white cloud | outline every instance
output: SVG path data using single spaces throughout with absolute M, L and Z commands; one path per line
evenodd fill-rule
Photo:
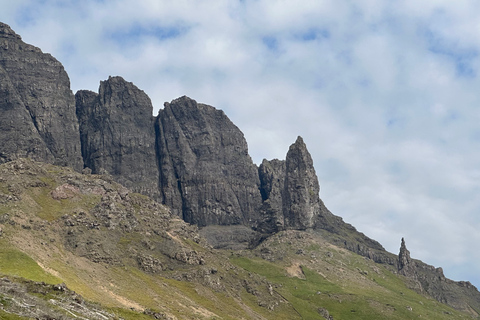
M 222 109 L 245 134 L 254 160 L 258 163 L 263 158 L 283 158 L 298 134 L 303 136 L 313 157 L 320 180 L 322 198 L 332 211 L 380 242 L 390 251 L 397 252 L 401 236 L 405 237 L 412 256 L 444 268 L 446 274 L 458 280 L 470 279 L 480 287 L 479 271 L 480 257 L 477 253 L 480 202 L 476 196 L 480 188 L 480 160 L 479 97 L 480 9 L 477 1 L 399 1 L 372 0 L 353 3 L 334 1 L 179 1 L 87 1 L 77 2 L 1 0 L 0 20 L 11 25 L 25 40 L 51 53 L 64 64 L 71 78 L 73 90 L 84 89 L 97 90 L 99 82 L 111 75 L 120 75 L 133 82 L 151 97 L 156 110 L 165 102 L 185 94 L 197 100 Z

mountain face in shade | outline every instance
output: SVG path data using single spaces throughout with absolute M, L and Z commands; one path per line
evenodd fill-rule
M 82 169 L 83 163 L 81 153 L 78 122 L 75 113 L 75 99 L 70 87 L 70 82 L 68 76 L 60 62 L 48 54 L 44 54 L 39 48 L 24 43 L 18 35 L 7 25 L 0 23 L 0 127 L 2 131 L 0 138 L 0 163 L 18 158 L 25 157 L 65 166 L 70 166 L 78 170 Z
M 157 143 L 161 176 L 160 187 L 165 203 L 174 209 L 176 213 L 186 221 L 200 226 L 213 225 L 248 225 L 255 224 L 261 202 L 257 169 L 248 154 L 247 144 L 243 134 L 228 118 L 223 112 L 207 105 L 201 104 L 187 97 L 182 97 L 164 105 L 164 109 L 159 112 L 156 123 L 157 131 Z
M 151 102 L 148 96 L 134 85 L 120 77 L 110 77 L 109 79 L 100 83 L 99 94 L 89 91 L 80 91 L 76 93 L 76 111 L 80 127 L 80 135 L 82 146 L 82 153 L 85 166 L 91 169 L 93 173 L 109 172 L 116 180 L 137 192 L 159 199 L 158 180 L 159 174 L 156 157 L 154 119 L 152 115 L 153 109 Z

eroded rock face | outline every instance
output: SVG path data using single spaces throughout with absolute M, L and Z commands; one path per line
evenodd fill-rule
M 259 175 L 261 183 L 261 192 L 263 200 L 262 213 L 262 218 L 259 224 L 259 231 L 269 233 L 285 229 L 290 229 L 303 230 L 316 227 L 321 227 L 322 223 L 322 219 L 325 220 L 325 216 L 333 216 L 325 207 L 319 197 L 319 186 L 318 179 L 315 172 L 312 159 L 302 138 L 298 137 L 295 143 L 291 145 L 287 154 L 285 161 L 275 159 L 270 161 L 264 160 L 259 168 Z
M 257 230 L 263 233 L 272 233 L 284 230 L 285 224 L 283 202 L 283 196 L 285 189 L 285 176 L 286 172 L 285 165 L 285 161 L 281 160 L 275 159 L 269 161 L 264 159 L 259 167 L 260 189 L 263 202 L 261 210 L 261 217 L 258 225 Z
M 76 110 L 80 125 L 80 135 L 82 143 L 82 152 L 85 166 L 91 169 L 93 174 L 107 172 L 113 176 L 115 180 L 136 191 L 159 199 L 158 182 L 159 175 L 156 157 L 154 119 L 152 115 L 153 109 L 150 99 L 144 92 L 131 83 L 120 77 L 111 77 L 107 80 L 101 82 L 98 94 L 90 91 L 79 91 L 76 95 Z
M 421 261 L 412 259 L 409 251 L 406 247 L 404 239 L 402 238 L 400 250 L 398 257 L 398 272 L 407 278 L 407 284 L 410 288 L 415 290 L 420 293 L 427 294 L 438 301 L 449 305 L 458 310 L 471 314 L 475 317 L 479 316 L 477 311 L 480 306 L 480 302 L 477 288 L 468 282 L 456 282 L 445 277 L 442 268 L 436 268 Z
M 291 145 L 287 154 L 285 164 L 286 175 L 285 175 L 284 210 L 285 224 L 286 228 L 297 229 L 301 230 L 313 227 L 315 224 L 315 219 L 320 213 L 319 183 L 313 165 L 313 161 L 302 138 L 298 137 L 295 143 Z
M 223 112 L 207 105 L 197 103 L 196 101 L 184 96 L 169 103 L 165 103 L 164 109 L 159 111 L 156 126 L 158 138 L 158 152 L 161 171 L 161 182 L 160 186 L 164 202 L 186 221 L 200 226 L 213 225 L 232 225 L 241 224 L 249 226 L 256 223 L 261 200 L 257 169 L 248 154 L 247 144 L 242 132 L 233 124 Z
M 406 247 L 405 242 L 403 237 L 401 240 L 401 245 L 399 253 L 398 265 L 398 269 L 401 274 L 408 276 L 414 277 L 415 275 L 415 262 L 411 259 L 409 250 Z
M 70 81 L 61 63 L 48 54 L 44 54 L 39 48 L 24 43 L 21 39 L 8 25 L 0 23 L 0 126 L 2 133 L 0 140 L 2 147 L 0 151 L 0 163 L 23 157 L 29 157 L 33 159 L 64 166 L 70 166 L 80 171 L 83 167 L 81 155 L 78 125 L 75 113 L 75 103 L 74 96 L 70 89 Z

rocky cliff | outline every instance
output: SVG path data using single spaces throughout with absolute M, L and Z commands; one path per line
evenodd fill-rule
M 233 124 L 223 112 L 207 105 L 201 104 L 187 97 L 182 97 L 164 105 L 164 109 L 159 112 L 156 123 L 160 172 L 160 187 L 165 204 L 174 209 L 176 213 L 186 221 L 200 226 L 213 225 L 236 225 L 241 224 L 250 226 L 256 223 L 261 202 L 257 169 L 248 154 L 247 144 L 242 132 Z
M 84 168 L 95 173 L 109 173 L 117 181 L 138 192 L 154 197 L 170 207 L 175 214 L 188 222 L 202 227 L 210 225 L 241 225 L 266 235 L 285 229 L 304 230 L 314 228 L 328 230 L 341 229 L 344 223 L 328 211 L 319 197 L 319 186 L 312 159 L 301 136 L 290 148 L 284 161 L 265 161 L 258 169 L 248 154 L 247 143 L 242 133 L 228 118 L 224 112 L 186 97 L 182 97 L 165 104 L 155 119 L 152 115 L 153 108 L 149 97 L 134 85 L 119 77 L 112 77 L 100 83 L 99 92 L 79 91 L 74 97 L 69 88 L 69 80 L 61 64 L 48 54 L 43 54 L 38 48 L 25 44 L 7 25 L 1 24 L 2 49 L 0 59 L 2 109 L 1 123 L 3 144 L 0 153 L 3 162 L 22 157 L 73 167 L 78 171 Z
M 156 157 L 154 119 L 152 115 L 153 109 L 152 104 L 148 96 L 134 85 L 120 77 L 110 77 L 109 79 L 100 83 L 99 94 L 88 91 L 80 91 L 76 93 L 76 113 L 78 117 L 84 166 L 96 173 L 108 172 L 120 183 L 136 191 L 150 196 L 159 200 L 158 180 L 159 174 Z
M 404 238 L 402 238 L 401 245 L 398 257 L 398 272 L 408 279 L 408 286 L 419 293 L 426 294 L 441 302 L 449 305 L 459 310 L 479 316 L 480 304 L 479 293 L 476 287 L 467 281 L 453 281 L 445 277 L 442 268 L 436 268 L 421 261 L 410 258 L 410 253 L 406 246 Z
M 83 165 L 81 151 L 78 122 L 75 113 L 75 101 L 74 96 L 70 89 L 70 81 L 61 63 L 50 55 L 42 53 L 40 49 L 24 43 L 19 36 L 8 26 L 0 22 L 0 127 L 2 128 L 0 158 L 1 162 L 23 157 L 29 157 L 34 159 L 66 166 L 70 166 L 80 171 Z
M 288 229 L 304 230 L 316 227 L 321 228 L 322 220 L 331 215 L 319 197 L 320 186 L 313 165 L 313 161 L 302 138 L 298 137 L 295 143 L 290 146 L 285 161 L 276 159 L 269 161 L 264 159 L 259 168 L 259 175 L 261 183 L 261 192 L 263 200 L 262 215 L 262 220 L 259 229 L 265 232 L 274 232 L 279 230 Z

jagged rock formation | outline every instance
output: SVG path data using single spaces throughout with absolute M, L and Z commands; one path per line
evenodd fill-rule
M 318 181 L 313 165 L 313 161 L 302 138 L 298 137 L 295 143 L 291 145 L 287 154 L 285 165 L 286 169 L 284 188 L 285 188 L 284 197 L 284 210 L 285 224 L 286 228 L 297 229 L 302 230 L 313 227 L 315 223 L 315 218 L 319 215 L 321 210 L 320 206 L 324 204 L 320 202 L 319 193 L 320 188 Z
M 274 159 L 269 161 L 264 159 L 259 167 L 260 189 L 263 202 L 261 210 L 262 214 L 257 229 L 259 232 L 266 233 L 273 233 L 284 229 L 285 224 L 283 199 L 285 180 L 285 161 Z
M 276 159 L 269 161 L 264 159 L 259 168 L 260 186 L 263 202 L 261 210 L 262 214 L 258 224 L 257 231 L 269 234 L 283 230 L 300 230 L 313 229 L 322 234 L 336 244 L 378 262 L 393 265 L 397 264 L 395 259 L 386 253 L 384 248 L 377 242 L 360 233 L 352 226 L 346 223 L 339 217 L 334 215 L 328 210 L 319 196 L 319 182 L 313 166 L 313 161 L 302 138 L 298 137 L 295 143 L 291 145 L 284 161 Z
M 461 281 L 459 282 L 453 281 L 445 277 L 442 268 L 436 268 L 421 261 L 412 259 L 409 251 L 406 247 L 404 239 L 402 237 L 400 251 L 398 257 L 398 272 L 406 277 L 409 281 L 408 283 L 411 288 L 421 293 L 427 294 L 436 300 L 473 315 L 478 316 L 480 308 L 480 302 L 478 298 L 478 289 L 469 282 Z
M 173 212 L 187 222 L 201 226 L 214 225 L 242 225 L 256 230 L 262 234 L 270 234 L 279 230 L 316 228 L 338 232 L 345 227 L 343 221 L 329 212 L 318 197 L 319 187 L 312 160 L 300 136 L 289 150 L 285 161 L 264 161 L 259 171 L 248 154 L 247 144 L 242 133 L 222 111 L 185 97 L 166 103 L 155 120 L 152 116 L 152 105 L 147 95 L 132 84 L 119 77 L 111 77 L 100 84 L 99 93 L 80 91 L 76 94 L 76 122 L 68 78 L 60 63 L 33 46 L 26 45 L 8 26 L 2 24 L 2 67 L 0 71 L 6 75 L 1 80 L 4 105 L 0 110 L 4 116 L 0 118 L 4 142 L 0 155 L 4 161 L 26 156 L 38 160 L 71 166 L 78 170 L 87 167 L 94 173 L 109 173 L 119 182 L 134 190 L 158 199 L 172 208 Z M 36 65 L 30 65 L 25 61 L 34 61 Z
M 152 115 L 153 107 L 148 96 L 134 85 L 120 77 L 110 77 L 109 79 L 100 83 L 99 94 L 89 91 L 80 91 L 76 93 L 76 112 L 80 126 L 80 134 L 82 145 L 82 153 L 85 166 L 91 169 L 93 173 L 100 173 L 106 171 L 122 184 L 136 191 L 159 199 L 158 186 L 158 167 L 156 161 L 154 119 Z
M 75 103 L 73 94 L 70 89 L 70 81 L 61 63 L 48 54 L 44 54 L 39 48 L 24 43 L 18 35 L 7 25 L 0 23 L 0 125 L 2 132 L 0 139 L 0 163 L 18 158 L 25 157 L 65 166 L 70 166 L 78 170 L 82 170 L 82 163 L 78 124 L 75 114 Z
M 257 170 L 248 153 L 247 144 L 242 132 L 233 124 L 223 112 L 207 105 L 201 104 L 187 97 L 182 97 L 169 103 L 165 103 L 164 109 L 159 111 L 157 120 L 158 150 L 161 179 L 160 187 L 165 204 L 174 209 L 176 213 L 186 221 L 200 226 L 213 225 L 233 225 L 242 224 L 248 226 L 255 223 L 261 203 Z
M 410 253 L 406 247 L 406 245 L 403 237 L 401 240 L 401 245 L 399 254 L 398 259 L 398 271 L 402 274 L 406 276 L 409 276 L 414 277 L 415 275 L 414 271 L 415 269 L 415 262 L 411 259 L 410 254 Z
M 259 225 L 259 230 L 267 233 L 274 232 L 285 229 L 292 229 L 303 230 L 314 227 L 319 216 L 323 212 L 327 211 L 319 197 L 319 186 L 318 179 L 315 172 L 312 159 L 302 138 L 298 137 L 295 143 L 291 145 L 284 161 L 276 159 L 269 161 L 264 159 L 259 168 L 259 174 L 261 185 L 260 189 L 263 201 L 262 212 L 263 210 L 262 219 Z

